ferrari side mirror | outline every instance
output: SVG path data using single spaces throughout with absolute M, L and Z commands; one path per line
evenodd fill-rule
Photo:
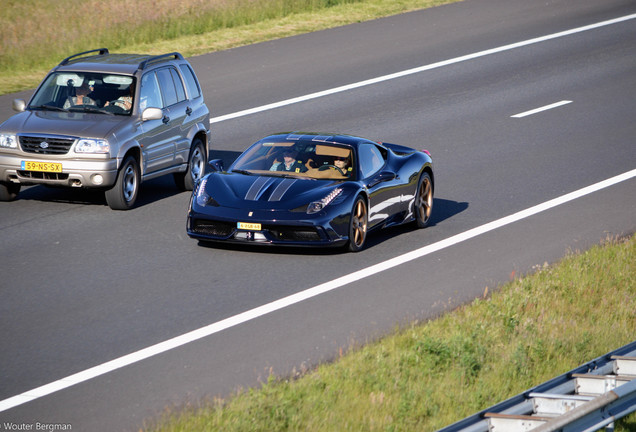
M 224 171 L 224 167 L 223 163 L 221 159 L 211 159 L 208 164 L 213 171 L 220 172 Z
M 392 172 L 388 171 L 382 171 L 371 179 L 370 183 L 369 183 L 368 187 L 372 187 L 382 182 L 389 181 L 390 181 L 396 178 L 396 174 Z

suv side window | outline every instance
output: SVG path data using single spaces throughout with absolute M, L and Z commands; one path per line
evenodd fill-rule
M 185 79 L 190 99 L 194 99 L 201 96 L 201 92 L 198 83 L 192 70 L 187 64 L 180 65 L 182 74 Z
M 170 74 L 169 69 L 166 68 L 157 70 L 157 75 L 162 91 L 164 102 L 164 107 L 166 107 L 177 103 L 176 89 L 175 89 L 173 80 Z
M 142 111 L 146 108 L 150 107 L 159 108 L 163 108 L 159 86 L 155 72 L 145 74 L 142 78 L 140 95 L 141 97 L 140 104 L 140 108 Z
M 178 102 L 182 102 L 182 101 L 186 100 L 185 90 L 183 84 L 183 83 L 176 69 L 171 68 L 170 71 L 176 89 Z
M 166 108 L 167 106 L 173 105 L 185 99 L 185 90 L 184 92 L 183 84 L 180 79 L 175 80 L 172 75 L 177 73 L 170 68 L 163 68 L 156 71 L 162 91 Z

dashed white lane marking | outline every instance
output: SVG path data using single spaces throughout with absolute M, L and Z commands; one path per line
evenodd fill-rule
M 521 118 L 541 112 L 559 107 L 573 102 L 571 101 L 566 100 L 558 102 L 552 104 L 541 107 L 531 110 L 510 116 L 513 118 Z
M 615 24 L 636 18 L 636 14 L 632 14 L 617 18 L 548 35 L 498 47 L 463 56 L 390 74 L 318 92 L 248 109 L 212 118 L 210 120 L 211 124 L 233 119 L 302 102 L 382 82 L 466 61 L 542 42 Z

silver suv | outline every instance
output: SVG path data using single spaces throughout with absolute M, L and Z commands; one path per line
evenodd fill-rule
M 125 210 L 134 206 L 141 182 L 166 174 L 173 174 L 177 187 L 189 191 L 204 172 L 209 149 L 210 131 L 209 111 L 206 105 L 197 79 L 189 63 L 178 52 L 156 56 L 131 54 L 111 54 L 103 48 L 73 55 L 65 59 L 50 72 L 37 89 L 28 103 L 20 99 L 13 100 L 13 109 L 18 112 L 0 126 L 0 202 L 16 199 L 22 185 L 36 184 L 103 189 L 107 203 L 112 209 Z

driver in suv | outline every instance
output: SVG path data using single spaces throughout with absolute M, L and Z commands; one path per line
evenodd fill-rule
M 203 175 L 208 155 L 210 136 L 210 117 L 198 81 L 190 64 L 179 52 L 161 55 L 113 54 L 104 48 L 76 54 L 65 59 L 50 72 L 36 90 L 28 103 L 20 99 L 13 100 L 13 108 L 17 113 L 0 126 L 0 201 L 10 201 L 17 197 L 22 185 L 43 184 L 104 190 L 107 203 L 112 209 L 125 210 L 134 207 L 141 182 L 166 174 L 172 174 L 178 187 L 183 190 L 191 190 L 198 179 Z

